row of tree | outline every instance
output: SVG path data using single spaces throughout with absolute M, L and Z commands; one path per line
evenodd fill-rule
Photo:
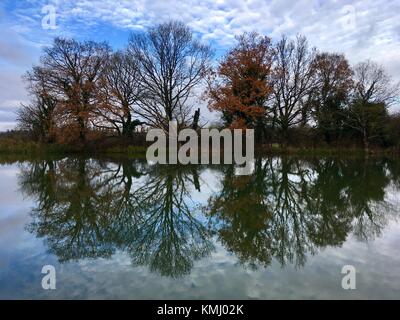
M 39 64 L 25 75 L 33 100 L 31 104 L 22 106 L 18 112 L 19 129 L 31 132 L 35 138 L 45 142 L 84 143 L 96 134 L 105 133 L 130 138 L 139 129 L 155 127 L 168 130 L 168 121 L 177 120 L 179 130 L 187 127 L 198 128 L 205 124 L 200 122 L 200 108 L 193 107 L 200 97 L 207 102 L 210 110 L 219 112 L 223 126 L 233 128 L 254 128 L 258 142 L 279 142 L 286 145 L 290 140 L 290 134 L 292 130 L 306 129 L 329 144 L 338 142 L 350 133 L 352 138 L 363 142 L 365 149 L 376 138 L 384 139 L 389 127 L 396 138 L 397 126 L 390 126 L 388 107 L 396 101 L 399 86 L 393 83 L 382 67 L 371 61 L 361 63 L 352 68 L 344 55 L 320 52 L 309 46 L 305 37 L 299 36 L 292 41 L 284 36 L 276 44 L 268 37 L 251 32 L 237 37 L 237 43 L 215 67 L 212 62 L 213 50 L 195 39 L 190 29 L 180 22 L 172 21 L 154 26 L 143 33 L 132 34 L 125 49 L 114 53 L 106 43 L 56 38 L 52 46 L 45 49 Z
M 220 111 L 225 124 L 235 127 L 255 128 L 258 141 L 272 139 L 278 134 L 284 144 L 290 140 L 289 136 L 291 128 L 300 128 L 311 129 L 327 143 L 340 141 L 343 136 L 349 133 L 354 137 L 361 137 L 364 147 L 368 149 L 370 141 L 376 137 L 384 137 L 386 125 L 389 118 L 388 107 L 397 101 L 399 85 L 395 85 L 382 67 L 371 61 L 362 62 L 352 68 L 343 54 L 319 52 L 314 48 L 310 48 L 305 37 L 299 35 L 294 41 L 284 37 L 274 45 L 270 38 L 252 33 L 238 37 L 238 44 L 227 55 L 212 75 L 207 95 L 211 109 Z

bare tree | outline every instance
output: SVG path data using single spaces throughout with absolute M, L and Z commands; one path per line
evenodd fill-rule
M 27 89 L 29 94 L 31 97 L 31 102 L 28 104 L 21 104 L 20 108 L 17 111 L 17 128 L 30 133 L 34 139 L 43 142 L 53 142 L 55 138 L 56 128 L 57 99 L 49 94 L 46 82 L 46 78 L 41 74 L 37 74 L 35 80 L 36 81 L 28 81 Z
M 397 101 L 399 92 L 399 84 L 393 84 L 391 77 L 386 73 L 385 68 L 369 60 L 355 65 L 354 72 L 354 84 L 353 100 L 348 109 L 348 116 L 347 125 L 360 133 L 363 139 L 364 149 L 368 153 L 370 140 L 378 136 L 383 129 L 387 115 L 387 107 Z
M 33 137 L 36 140 L 43 142 L 49 143 L 54 141 L 55 127 L 55 113 L 57 102 L 49 96 L 37 96 L 29 105 L 22 104 L 17 112 L 18 129 L 29 132 Z
M 374 62 L 368 60 L 365 62 L 361 62 L 354 67 L 354 71 L 355 75 L 354 79 L 355 83 L 355 99 L 358 99 L 365 103 L 384 103 L 388 106 L 395 102 L 398 98 L 399 90 L 399 84 L 394 84 L 390 76 L 388 75 L 383 67 Z
M 140 82 L 138 66 L 133 56 L 124 51 L 120 51 L 112 54 L 107 64 L 106 71 L 102 80 L 102 84 L 100 90 L 100 101 L 99 106 L 94 112 L 99 116 L 91 121 L 97 127 L 116 130 L 120 136 L 131 137 L 136 126 L 141 124 L 141 120 L 135 119 L 135 108 L 143 95 L 143 89 Z
M 288 138 L 288 131 L 290 127 L 297 125 L 301 123 L 306 123 L 309 113 L 307 108 L 310 95 L 314 87 L 314 73 L 313 62 L 316 54 L 315 49 L 309 49 L 308 43 L 305 37 L 301 36 L 297 36 L 296 40 L 288 40 L 284 35 L 276 46 L 276 57 L 273 75 L 274 89 L 274 95 L 273 116 L 274 124 L 278 126 L 282 134 L 283 139 L 286 145 Z
M 135 34 L 131 36 L 129 50 L 139 64 L 140 78 L 145 90 L 146 96 L 137 112 L 145 120 L 148 125 L 168 130 L 168 122 L 174 120 L 178 122 L 178 129 L 188 126 L 193 117 L 189 103 L 189 99 L 193 97 L 195 87 L 200 84 L 209 68 L 209 62 L 211 55 L 210 47 L 202 44 L 193 38 L 191 30 L 181 22 L 172 21 L 150 28 L 145 34 Z
M 59 112 L 63 115 L 62 126 L 71 127 L 76 127 L 80 141 L 84 143 L 90 119 L 93 110 L 96 106 L 98 85 L 103 73 L 110 49 L 106 44 L 89 41 L 81 42 L 59 38 L 56 38 L 52 46 L 44 50 L 44 54 L 41 58 L 41 64 L 28 73 L 26 77 L 32 83 L 43 81 L 48 94 L 59 102 Z

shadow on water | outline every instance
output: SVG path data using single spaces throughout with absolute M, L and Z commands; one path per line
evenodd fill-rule
M 86 258 L 109 258 L 119 250 L 129 255 L 133 266 L 146 266 L 152 271 L 164 276 L 179 277 L 189 274 L 196 261 L 210 256 L 215 249 L 215 241 L 221 243 L 226 250 L 234 254 L 244 266 L 253 268 L 267 267 L 276 259 L 282 266 L 288 263 L 301 267 L 305 264 L 308 255 L 315 254 L 322 248 L 330 246 L 341 246 L 351 235 L 364 242 L 380 236 L 386 226 L 397 214 L 394 205 L 387 200 L 387 193 L 398 192 L 400 185 L 400 162 L 387 159 L 366 159 L 317 158 L 305 159 L 293 157 L 272 157 L 255 159 L 253 174 L 246 176 L 237 176 L 233 166 L 165 166 L 149 165 L 141 160 L 112 160 L 80 158 L 68 158 L 41 160 L 34 160 L 20 164 L 19 185 L 24 194 L 36 200 L 31 213 L 32 221 L 26 228 L 38 237 L 44 238 L 49 249 L 62 262 L 74 261 Z M 202 201 L 198 196 L 212 180 L 217 187 Z

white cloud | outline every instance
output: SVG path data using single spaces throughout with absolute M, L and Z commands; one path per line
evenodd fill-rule
M 157 0 L 153 1 L 137 0 L 91 0 L 54 1 L 34 0 L 31 9 L 17 12 L 28 21 L 31 17 L 24 12 L 36 17 L 40 14 L 41 7 L 50 3 L 56 7 L 59 22 L 65 30 L 74 30 L 73 24 L 77 21 L 89 25 L 108 23 L 118 28 L 137 29 L 170 19 L 180 19 L 187 23 L 205 40 L 213 40 L 223 46 L 232 45 L 234 36 L 245 31 L 255 30 L 278 38 L 283 33 L 291 35 L 302 33 L 309 37 L 311 43 L 321 49 L 345 52 L 352 60 L 357 61 L 368 58 L 375 58 L 385 64 L 390 66 L 396 51 L 400 50 L 400 21 L 396 14 L 400 9 L 400 2 L 395 0 L 388 1 L 378 0 L 358 1 L 336 0 L 329 1 L 309 0 L 273 0 L 269 1 L 261 0 L 205 0 L 200 2 L 196 0 L 174 1 Z

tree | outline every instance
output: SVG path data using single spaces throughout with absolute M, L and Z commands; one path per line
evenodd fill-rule
M 134 119 L 135 108 L 142 96 L 143 89 L 140 83 L 138 66 L 134 58 L 125 51 L 119 51 L 110 56 L 106 69 L 100 90 L 100 98 L 101 102 L 98 109 L 94 112 L 100 117 L 94 119 L 94 125 L 97 127 L 116 130 L 120 136 L 131 137 L 135 127 L 141 123 L 138 119 Z
M 60 126 L 65 127 L 71 127 L 76 129 L 80 142 L 85 142 L 90 119 L 96 106 L 98 95 L 98 89 L 99 81 L 102 77 L 110 49 L 106 44 L 89 41 L 81 42 L 60 38 L 56 38 L 52 46 L 44 50 L 44 54 L 41 58 L 41 64 L 34 67 L 32 71 L 27 74 L 27 79 L 32 83 L 43 81 L 47 90 L 47 94 L 59 102 L 59 111 L 62 116 Z
M 364 149 L 367 153 L 369 149 L 370 140 L 380 135 L 387 119 L 387 107 L 397 100 L 399 85 L 394 85 L 391 79 L 386 73 L 383 67 L 369 60 L 355 65 L 354 72 L 355 73 L 354 80 L 355 82 L 352 101 L 348 108 L 348 116 L 347 125 L 361 134 L 363 141 Z
M 18 129 L 29 132 L 33 137 L 36 140 L 49 143 L 54 141 L 54 129 L 55 131 L 54 115 L 56 107 L 56 101 L 50 97 L 46 96 L 42 96 L 36 98 L 31 104 L 25 105 L 23 103 L 17 112 Z
M 290 128 L 301 123 L 305 124 L 309 116 L 309 101 L 315 83 L 313 63 L 315 59 L 315 49 L 309 49 L 308 43 L 306 38 L 302 36 L 297 36 L 296 40 L 288 40 L 284 35 L 276 46 L 276 56 L 273 73 L 274 89 L 274 100 L 273 105 L 274 121 L 281 133 L 284 144 L 286 145 L 288 141 L 288 132 Z
M 270 38 L 253 33 L 249 33 L 237 37 L 238 44 L 232 49 L 220 63 L 213 77 L 211 77 L 208 90 L 206 95 L 209 101 L 209 107 L 211 110 L 220 111 L 223 119 L 226 124 L 233 128 L 256 128 L 256 136 L 259 140 L 264 129 L 264 121 L 266 117 L 267 109 L 267 102 L 272 90 L 270 80 L 273 55 L 273 50 Z
M 388 119 L 388 114 L 387 107 L 385 103 L 380 103 L 364 102 L 356 99 L 349 105 L 348 110 L 348 118 L 346 121 L 347 125 L 353 129 L 361 135 L 365 152 L 368 153 L 369 149 L 370 141 L 375 138 L 383 138 L 384 134 L 385 125 Z
M 172 21 L 150 28 L 145 34 L 135 34 L 131 36 L 129 47 L 130 52 L 138 63 L 141 82 L 145 89 L 146 97 L 143 101 L 138 113 L 149 126 L 161 128 L 167 131 L 169 121 L 177 121 L 179 129 L 188 125 L 192 117 L 188 101 L 193 96 L 195 87 L 200 84 L 209 69 L 209 62 L 211 55 L 210 47 L 202 44 L 193 38 L 192 31 L 181 22 Z
M 389 120 L 386 126 L 386 130 L 388 135 L 388 140 L 389 145 L 393 146 L 398 147 L 400 146 L 400 113 L 398 112 L 389 116 Z
M 352 77 L 353 73 L 347 60 L 344 55 L 325 53 L 321 53 L 316 56 L 314 64 L 316 81 L 316 86 L 312 96 L 312 113 L 317 127 L 317 131 L 324 136 L 326 142 L 330 144 L 335 137 L 337 139 L 343 126 L 344 116 L 344 109 L 347 102 L 353 84 Z
M 56 123 L 57 101 L 54 97 L 49 94 L 44 79 L 45 78 L 37 77 L 37 81 L 28 83 L 28 90 L 33 99 L 29 105 L 21 104 L 21 106 L 17 112 L 18 129 L 29 132 L 35 140 L 49 143 L 54 141 L 56 132 Z

